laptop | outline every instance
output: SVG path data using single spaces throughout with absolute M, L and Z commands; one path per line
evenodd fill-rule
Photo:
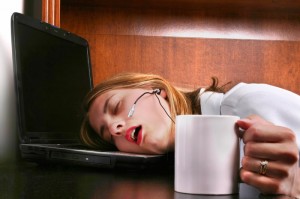
M 13 13 L 11 20 L 11 25 L 14 75 L 17 102 L 19 145 L 21 157 L 27 160 L 42 163 L 63 163 L 97 167 L 102 168 L 135 168 L 139 169 L 154 168 L 160 168 L 164 165 L 171 165 L 172 159 L 170 155 L 152 155 L 134 154 L 115 151 L 103 151 L 91 150 L 80 143 L 79 132 L 82 119 L 81 109 L 84 97 L 91 90 L 93 86 L 90 56 L 88 43 L 85 39 L 67 31 L 44 22 L 19 13 Z

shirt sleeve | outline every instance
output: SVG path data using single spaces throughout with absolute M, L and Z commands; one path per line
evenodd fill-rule
M 265 84 L 249 84 L 241 83 L 229 90 L 225 95 L 221 104 L 221 114 L 236 115 L 242 118 L 244 118 L 252 114 L 256 114 L 269 121 L 277 125 L 287 127 L 294 131 L 297 136 L 297 142 L 299 150 L 300 148 L 300 96 L 292 92 L 273 86 Z

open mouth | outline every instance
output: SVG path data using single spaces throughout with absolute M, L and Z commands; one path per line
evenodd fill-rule
M 139 133 L 141 129 L 141 126 L 139 126 L 134 129 L 133 130 L 130 135 L 130 138 L 133 140 L 131 141 L 137 142 L 138 140 Z
M 140 125 L 138 126 L 134 126 L 128 129 L 126 132 L 125 138 L 130 142 L 134 143 L 138 145 L 140 145 L 142 141 L 143 137 L 142 126 Z

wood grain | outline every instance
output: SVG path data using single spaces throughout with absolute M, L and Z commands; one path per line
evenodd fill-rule
M 60 0 L 42 0 L 42 21 L 49 23 L 58 27 L 60 27 Z
M 214 0 L 210 1 L 204 0 L 165 0 L 159 1 L 155 0 L 127 1 L 115 0 L 107 1 L 61 0 L 61 27 L 82 36 L 88 40 L 90 45 L 94 80 L 95 84 L 116 73 L 128 71 L 156 73 L 162 75 L 177 85 L 187 87 L 195 87 L 209 85 L 211 76 L 218 76 L 223 84 L 231 80 L 234 84 L 240 82 L 258 82 L 271 84 L 300 93 L 300 2 L 296 1 L 271 0 L 261 1 Z

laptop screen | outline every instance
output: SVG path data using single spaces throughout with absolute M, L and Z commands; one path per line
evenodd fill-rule
M 78 135 L 82 118 L 81 111 L 82 103 L 85 96 L 92 86 L 91 72 L 88 43 L 83 39 L 66 31 L 41 22 L 30 19 L 23 15 L 15 14 L 12 24 L 13 28 L 12 31 L 14 55 L 14 63 L 18 103 L 21 128 L 23 134 L 37 136 L 41 139 L 45 138 L 56 139 L 60 137 L 68 139 Z

